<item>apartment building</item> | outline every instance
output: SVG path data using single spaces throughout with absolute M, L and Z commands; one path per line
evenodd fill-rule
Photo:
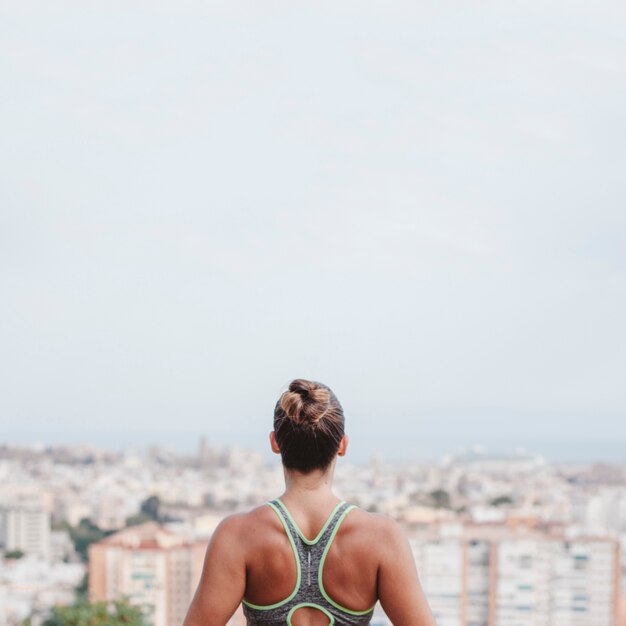
M 564 530 L 513 528 L 505 524 L 463 525 L 453 533 L 444 526 L 414 534 L 411 543 L 421 581 L 439 626 L 618 626 L 620 549 L 619 541 L 610 537 L 583 536 L 569 537 Z
M 39 502 L 33 501 L 14 502 L 0 505 L 0 546 L 7 552 L 19 550 L 28 555 L 37 556 L 47 561 L 51 559 L 51 523 L 50 514 Z
M 206 540 L 192 541 L 165 528 L 153 521 L 124 529 L 90 546 L 89 551 L 89 591 L 91 600 L 111 600 L 127 596 L 130 602 L 141 607 L 149 623 L 153 626 L 181 626 L 199 580 L 207 544 Z

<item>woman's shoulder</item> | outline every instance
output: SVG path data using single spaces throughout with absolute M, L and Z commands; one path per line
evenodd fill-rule
M 401 526 L 396 520 L 382 513 L 368 511 L 356 505 L 353 510 L 347 518 L 349 522 L 360 527 L 378 537 L 389 537 L 396 536 L 403 533 Z
M 356 553 L 367 554 L 369 559 L 373 560 L 379 565 L 393 561 L 400 554 L 411 552 L 408 536 L 400 523 L 396 520 L 382 513 L 376 512 L 370 512 L 359 508 L 352 511 L 345 520 L 346 526 L 343 536 L 343 545 L 348 551 L 352 550 Z
M 257 530 L 267 525 L 276 526 L 278 519 L 270 506 L 266 502 L 251 509 L 232 513 L 223 517 L 215 529 L 214 534 L 233 536 L 234 535 L 244 538 L 250 535 L 251 531 Z
M 352 505 L 341 525 L 345 531 L 351 531 L 379 539 L 396 541 L 404 536 L 404 531 L 396 520 L 382 513 L 368 511 L 357 505 Z M 224 535 L 230 535 L 249 536 L 251 532 L 268 525 L 281 529 L 281 525 L 273 510 L 266 502 L 251 509 L 230 514 L 222 519 L 214 532 Z

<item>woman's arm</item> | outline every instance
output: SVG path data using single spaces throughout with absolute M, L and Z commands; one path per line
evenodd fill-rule
M 243 543 L 240 539 L 241 520 L 239 515 L 233 515 L 222 520 L 215 530 L 207 548 L 200 581 L 182 626 L 225 626 L 238 607 L 245 593 L 246 577 L 246 567 Z
M 436 622 L 421 586 L 410 546 L 400 526 L 393 520 L 387 518 L 387 522 L 384 526 L 384 536 L 381 542 L 382 555 L 378 570 L 378 595 L 382 607 L 394 626 L 436 626 Z

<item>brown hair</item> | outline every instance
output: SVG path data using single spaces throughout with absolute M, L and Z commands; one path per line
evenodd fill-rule
M 322 383 L 301 379 L 295 379 L 290 384 L 288 390 L 282 394 L 276 404 L 274 414 L 274 428 L 276 440 L 281 453 L 283 465 L 287 468 L 306 473 L 318 468 L 325 469 L 330 465 L 338 450 L 344 431 L 344 421 L 343 409 L 331 389 Z

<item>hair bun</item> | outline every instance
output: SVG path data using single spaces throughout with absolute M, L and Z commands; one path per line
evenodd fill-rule
M 290 384 L 288 390 L 282 396 L 279 403 L 288 418 L 297 424 L 316 424 L 329 409 L 331 396 L 329 390 L 324 386 L 319 383 L 302 379 L 295 379 Z

